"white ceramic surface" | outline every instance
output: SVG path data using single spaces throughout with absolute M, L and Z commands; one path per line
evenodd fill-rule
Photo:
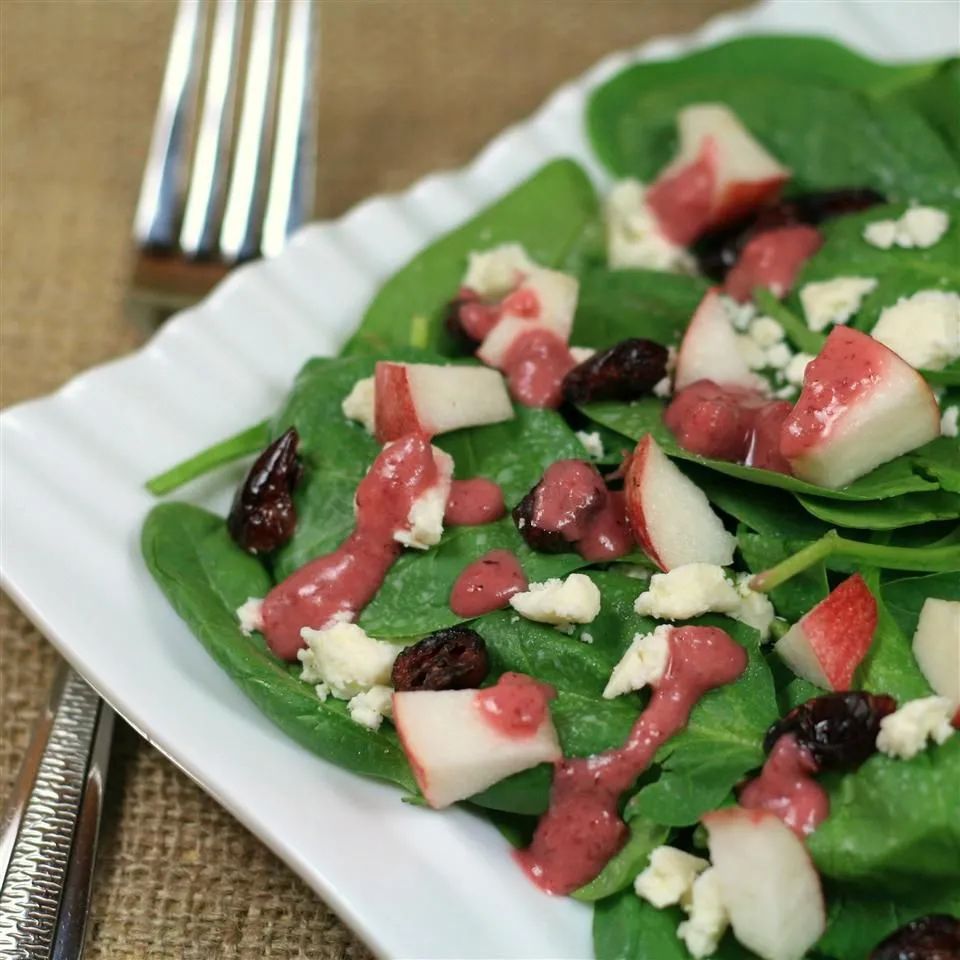
M 607 58 L 582 78 L 556 92 L 533 118 L 502 133 L 466 170 L 429 176 L 401 195 L 368 200 L 337 221 L 305 228 L 278 258 L 236 271 L 206 302 L 174 319 L 142 351 L 78 377 L 51 397 L 10 408 L 1 417 L 2 490 L 2 584 L 55 645 L 144 736 L 171 757 L 305 879 L 382 956 L 428 958 L 581 958 L 591 956 L 589 908 L 539 894 L 510 863 L 506 844 L 492 828 L 464 811 L 429 812 L 402 804 L 395 790 L 340 771 L 301 749 L 268 723 L 208 657 L 157 591 L 140 561 L 137 532 L 152 501 L 142 487 L 145 477 L 274 410 L 305 357 L 333 353 L 355 325 L 377 285 L 426 242 L 458 223 L 557 154 L 576 157 L 602 182 L 582 134 L 583 110 L 590 90 L 633 59 L 661 59 L 748 32 L 801 32 L 830 34 L 872 55 L 903 60 L 956 52 L 960 11 L 956 3 L 835 0 L 776 0 L 743 13 L 714 20 L 692 37 L 665 39 Z M 193 501 L 222 508 L 238 470 L 203 480 L 185 492 Z

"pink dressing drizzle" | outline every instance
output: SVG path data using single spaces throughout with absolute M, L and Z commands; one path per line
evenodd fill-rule
M 596 468 L 582 460 L 569 459 L 556 461 L 548 466 L 534 492 L 531 520 L 540 529 L 560 534 L 569 542 L 574 543 L 586 534 L 590 524 L 601 509 L 606 499 L 607 492 L 602 478 Z
M 262 612 L 266 642 L 276 656 L 293 661 L 303 644 L 299 631 L 304 627 L 321 628 L 337 617 L 352 619 L 372 600 L 402 548 L 394 539 L 394 533 L 408 525 L 407 519 L 413 502 L 440 479 L 429 440 L 418 434 L 412 434 L 385 445 L 356 490 L 356 521 L 354 530 L 335 551 L 312 560 L 271 589 L 264 600 Z
M 502 371 L 506 377 L 511 394 L 518 403 L 533 407 L 557 408 L 562 400 L 562 383 L 565 376 L 576 364 L 567 344 L 549 328 L 538 324 L 516 338 L 508 349 L 501 365 Z
M 797 275 L 805 262 L 819 249 L 823 242 L 823 236 L 812 226 L 800 224 L 770 229 L 758 234 L 748 241 L 725 280 L 724 291 L 731 297 L 742 302 L 748 301 L 756 287 L 768 288 L 778 297 L 785 295 L 792 287 Z
M 576 544 L 577 550 L 583 558 L 591 562 L 610 561 L 626 555 L 633 549 L 635 541 L 626 511 L 626 498 L 623 491 L 608 491 L 605 501 L 599 512 L 589 521 L 583 534 Z
M 467 335 L 477 341 L 482 341 L 505 315 L 528 319 L 537 319 L 542 308 L 537 292 L 527 287 L 520 286 L 499 302 L 492 303 L 481 300 L 478 293 L 470 287 L 461 287 L 457 298 L 460 324 Z M 518 282 L 522 282 L 522 277 L 518 277 Z
M 556 763 L 549 807 L 538 824 L 531 846 L 514 854 L 524 870 L 538 886 L 550 893 L 566 894 L 592 880 L 627 839 L 627 828 L 617 813 L 619 797 L 649 765 L 660 746 L 687 724 L 691 710 L 707 691 L 736 680 L 747 666 L 747 653 L 722 630 L 711 627 L 674 627 L 669 636 L 670 654 L 666 671 L 623 747 L 585 758 L 565 759 Z
M 826 792 L 812 776 L 818 771 L 818 765 L 810 752 L 800 745 L 792 734 L 785 734 L 777 740 L 766 761 L 759 776 L 747 784 L 740 792 L 738 804 L 748 809 L 763 809 L 773 813 L 781 819 L 802 838 L 814 831 L 829 813 L 829 798 Z
M 505 515 L 506 509 L 502 491 L 498 484 L 486 478 L 479 477 L 466 480 L 453 480 L 445 511 L 444 522 L 449 525 L 480 525 L 496 521 Z
M 475 702 L 485 721 L 499 733 L 514 739 L 525 739 L 535 735 L 547 717 L 549 701 L 555 698 L 556 693 L 553 687 L 523 674 L 509 672 L 503 674 L 495 686 L 478 691 Z
M 699 380 L 678 392 L 665 412 L 665 422 L 683 448 L 702 456 L 739 463 L 787 474 L 791 472 L 788 462 L 780 453 L 781 428 L 791 413 L 791 404 L 786 401 L 771 400 L 758 391 L 742 387 L 720 385 L 710 380 Z
M 467 566 L 458 577 L 451 591 L 450 602 L 451 609 L 458 617 L 473 618 L 507 606 L 511 596 L 527 589 L 528 581 L 516 556 L 508 550 L 498 549 L 489 552 Z

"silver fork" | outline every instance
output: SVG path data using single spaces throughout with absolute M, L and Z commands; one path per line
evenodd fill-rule
M 180 0 L 135 221 L 137 259 L 134 274 L 134 300 L 167 313 L 204 295 L 235 263 L 280 251 L 289 232 L 305 219 L 312 205 L 314 143 L 311 109 L 313 67 L 312 0 Z M 82 954 L 113 728 L 114 712 L 77 673 L 62 663 L 0 821 L 0 957 L 30 960 L 74 960 Z M 243 20 L 253 11 L 248 31 Z
M 202 298 L 235 264 L 261 255 L 272 256 L 281 249 L 289 232 L 310 216 L 313 199 L 315 142 L 312 103 L 314 30 L 312 0 L 180 0 L 134 224 L 137 252 L 132 284 L 132 302 L 169 312 Z

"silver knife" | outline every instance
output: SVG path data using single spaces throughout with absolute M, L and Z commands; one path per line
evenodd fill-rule
M 39 720 L 12 793 L 0 821 L 0 958 L 12 960 L 74 960 L 82 954 L 114 720 L 114 713 L 79 675 L 63 662 L 54 681 L 49 701 Z

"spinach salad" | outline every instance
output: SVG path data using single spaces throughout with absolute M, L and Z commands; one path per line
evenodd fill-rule
M 206 649 L 268 717 L 321 759 L 398 786 L 407 800 L 439 808 L 459 801 L 486 815 L 516 849 L 513 862 L 544 890 L 593 904 L 597 958 L 763 957 L 767 960 L 960 957 L 960 635 L 960 60 L 896 66 L 874 63 L 822 38 L 767 37 L 737 40 L 672 61 L 635 64 L 593 92 L 584 121 L 595 153 L 617 182 L 601 196 L 576 162 L 557 158 L 471 220 L 428 246 L 382 286 L 338 357 L 306 359 L 282 408 L 148 483 L 159 497 L 222 465 L 257 455 L 226 519 L 186 502 L 160 502 L 145 519 L 141 548 L 151 575 Z

